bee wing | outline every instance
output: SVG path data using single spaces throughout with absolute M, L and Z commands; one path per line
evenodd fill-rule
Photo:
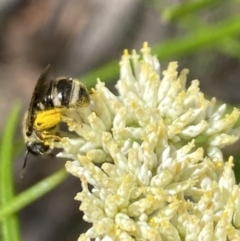
M 46 95 L 50 85 L 51 85 L 50 76 L 50 65 L 48 65 L 44 70 L 40 76 L 38 80 L 34 89 L 30 105 L 30 108 L 33 107 L 34 103 L 36 103 L 42 100 Z
M 50 80 L 50 65 L 48 65 L 44 70 L 40 76 L 38 80 L 34 89 L 32 97 L 28 111 L 27 124 L 29 127 L 29 129 L 31 129 L 33 124 L 34 114 L 34 110 L 36 109 L 36 105 L 43 100 L 46 96 L 48 89 L 49 91 L 49 87 L 52 83 Z

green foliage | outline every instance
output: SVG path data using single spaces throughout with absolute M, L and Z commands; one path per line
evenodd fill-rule
M 14 196 L 13 169 L 12 161 L 13 153 L 13 144 L 15 131 L 18 120 L 18 116 L 20 108 L 17 104 L 13 109 L 11 114 L 8 120 L 2 137 L 2 141 L 0 149 L 0 197 L 1 197 L 0 201 L 0 205 L 3 206 L 8 205 L 8 204 Z M 12 214 L 6 218 L 4 218 L 2 223 L 0 227 L 1 227 L 0 234 L 1 240 L 8 241 L 20 241 L 21 239 L 19 227 L 19 222 L 16 214 Z
M 58 171 L 50 176 L 41 181 L 33 186 L 29 188 L 25 191 L 14 197 L 6 204 L 1 207 L 0 210 L 0 222 L 14 213 L 21 210 L 21 209 L 30 204 L 34 201 L 38 199 L 56 187 L 60 184 L 67 178 L 69 174 L 64 170 L 66 169 L 61 169 L 63 170 Z
M 160 60 L 169 60 L 169 59 L 173 60 L 180 56 L 184 56 L 192 54 L 197 52 L 206 50 L 212 47 L 219 49 L 223 52 L 235 57 L 239 57 L 239 45 L 237 40 L 232 37 L 239 36 L 240 28 L 240 17 L 238 16 L 229 17 L 229 18 L 218 23 L 206 26 L 202 24 L 198 23 L 198 28 L 191 31 L 190 33 L 183 37 L 179 37 L 172 39 L 166 41 L 152 46 L 153 52 L 157 55 Z M 110 62 L 107 64 L 100 67 L 81 77 L 81 80 L 86 83 L 91 83 L 98 78 L 105 82 L 108 82 L 118 75 L 118 69 L 117 60 Z
M 16 152 L 14 140 L 15 131 L 19 120 L 18 118 L 19 114 L 20 106 L 16 105 L 13 109 L 5 127 L 4 132 L 2 138 L 0 149 L 0 203 L 0 240 L 9 241 L 20 241 L 21 239 L 18 216 L 17 218 L 16 212 L 22 209 L 22 208 L 36 200 L 48 192 L 53 189 L 61 183 L 66 179 L 68 175 L 65 170 L 61 170 L 41 181 L 22 193 L 15 196 L 14 186 L 13 169 L 13 163 L 14 151 Z
M 146 3 L 157 11 L 161 9 L 160 16 L 167 21 L 171 21 L 184 27 L 189 32 L 184 36 L 169 40 L 165 42 L 156 44 L 153 48 L 154 53 L 161 59 L 165 60 L 170 58 L 173 60 L 177 57 L 187 55 L 206 50 L 211 47 L 214 47 L 220 51 L 240 59 L 240 46 L 237 37 L 240 32 L 240 16 L 236 16 L 230 17 L 217 23 L 209 25 L 204 24 L 201 19 L 197 17 L 197 14 L 208 7 L 216 7 L 227 3 L 226 1 L 216 0 L 200 0 L 198 1 L 187 1 L 181 5 L 170 7 L 164 6 L 164 9 L 157 6 L 157 1 L 146 1 Z M 65 170 L 61 170 L 30 188 L 22 193 L 15 195 L 14 189 L 13 172 L 13 158 L 16 154 L 14 136 L 16 127 L 18 120 L 20 106 L 15 106 L 8 120 L 1 139 L 0 154 L 0 240 L 9 241 L 21 241 L 18 219 L 16 213 L 17 212 L 54 188 L 67 178 L 67 174 Z M 103 81 L 108 82 L 113 79 L 118 75 L 118 61 L 114 60 L 101 67 L 94 70 L 82 77 L 81 80 L 87 83 L 88 87 L 92 87 L 96 79 L 99 78 Z M 236 171 L 238 181 L 240 179 L 239 175 L 240 171 Z M 239 162 L 239 156 L 234 160 Z M 236 165 L 238 170 L 240 170 L 240 165 Z M 233 3 L 234 1 L 227 1 Z

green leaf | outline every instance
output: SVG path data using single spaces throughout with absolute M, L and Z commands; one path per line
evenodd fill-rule
M 173 20 L 178 20 L 189 14 L 195 13 L 196 12 L 205 8 L 208 8 L 214 6 L 218 4 L 221 4 L 225 1 L 221 0 L 197 0 L 193 1 L 190 1 L 184 2 L 176 6 L 170 7 L 165 9 L 162 15 L 162 17 L 163 19 L 168 21 Z
M 159 59 L 166 59 L 173 58 L 175 61 L 177 57 L 184 56 L 212 47 L 220 46 L 227 38 L 238 35 L 240 31 L 240 16 L 235 16 L 228 19 L 220 22 L 214 25 L 200 28 L 183 37 L 179 37 L 153 46 L 153 52 L 157 55 Z M 115 60 L 101 67 L 96 69 L 85 75 L 81 77 L 81 80 L 87 83 L 96 79 L 100 77 L 102 81 L 107 82 L 117 76 L 119 72 L 117 61 Z
M 205 49 L 211 46 L 215 46 L 221 43 L 230 36 L 234 36 L 239 34 L 240 28 L 240 18 L 238 15 L 237 17 L 233 17 L 212 26 L 204 27 L 199 29 L 184 37 L 175 39 L 172 40 L 154 47 L 154 51 L 157 51 L 159 59 L 168 58 L 174 56 L 176 57 L 185 55 Z
M 12 171 L 13 166 L 12 164 L 13 150 L 14 144 L 13 146 L 15 132 L 18 121 L 18 117 L 20 109 L 20 105 L 16 105 L 13 109 L 8 120 L 3 133 L 2 140 L 0 148 L 0 198 L 1 196 L 0 205 L 3 206 L 7 205 L 11 201 L 14 196 L 13 169 Z M 13 214 L 7 218 L 3 219 L 0 232 L 0 239 L 6 241 L 20 241 L 21 239 L 19 224 L 19 220 L 15 214 Z
M 224 52 L 224 53 L 236 58 L 240 59 L 240 45 L 238 40 L 233 38 L 228 38 L 222 42 L 222 44 L 217 48 L 221 51 Z
M 91 71 L 85 75 L 80 78 L 83 83 L 88 87 L 91 87 L 95 85 L 96 84 L 96 80 L 99 78 L 106 83 L 109 82 L 118 74 L 119 70 L 118 61 L 116 60 L 114 60 L 96 69 Z
M 42 196 L 56 187 L 64 181 L 69 175 L 66 171 L 67 170 L 63 169 L 59 171 L 46 178 L 25 191 L 21 193 L 12 199 L 5 205 L 0 209 L 0 221 L 2 221 L 14 213 L 20 210 L 34 201 L 38 199 Z

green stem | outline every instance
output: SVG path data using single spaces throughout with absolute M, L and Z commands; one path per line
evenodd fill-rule
M 16 105 L 13 109 L 5 127 L 2 139 L 0 150 L 0 186 L 1 206 L 7 205 L 14 196 L 14 189 L 12 163 L 14 137 L 15 131 L 18 121 L 18 117 L 20 109 L 20 105 Z M 7 241 L 20 241 L 21 239 L 19 224 L 19 220 L 15 214 L 13 214 L 5 219 L 1 226 L 1 236 L 2 240 Z
M 5 205 L 0 209 L 0 221 L 2 221 L 11 214 L 20 210 L 34 201 L 38 199 L 45 194 L 60 184 L 67 178 L 69 174 L 67 173 L 65 169 L 62 169 L 43 180 L 33 186 L 12 199 Z

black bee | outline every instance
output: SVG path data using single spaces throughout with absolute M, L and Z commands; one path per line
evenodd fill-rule
M 49 64 L 40 76 L 35 86 L 29 108 L 24 118 L 23 129 L 23 133 L 27 150 L 23 165 L 23 169 L 25 168 L 28 154 L 29 152 L 35 155 L 45 155 L 50 153 L 49 141 L 60 141 L 61 137 L 57 135 L 53 132 L 54 128 L 62 121 L 63 112 L 67 110 L 75 110 L 80 107 L 87 106 L 90 104 L 90 96 L 86 87 L 79 81 L 73 78 L 61 77 L 54 79 L 50 79 L 50 66 Z

